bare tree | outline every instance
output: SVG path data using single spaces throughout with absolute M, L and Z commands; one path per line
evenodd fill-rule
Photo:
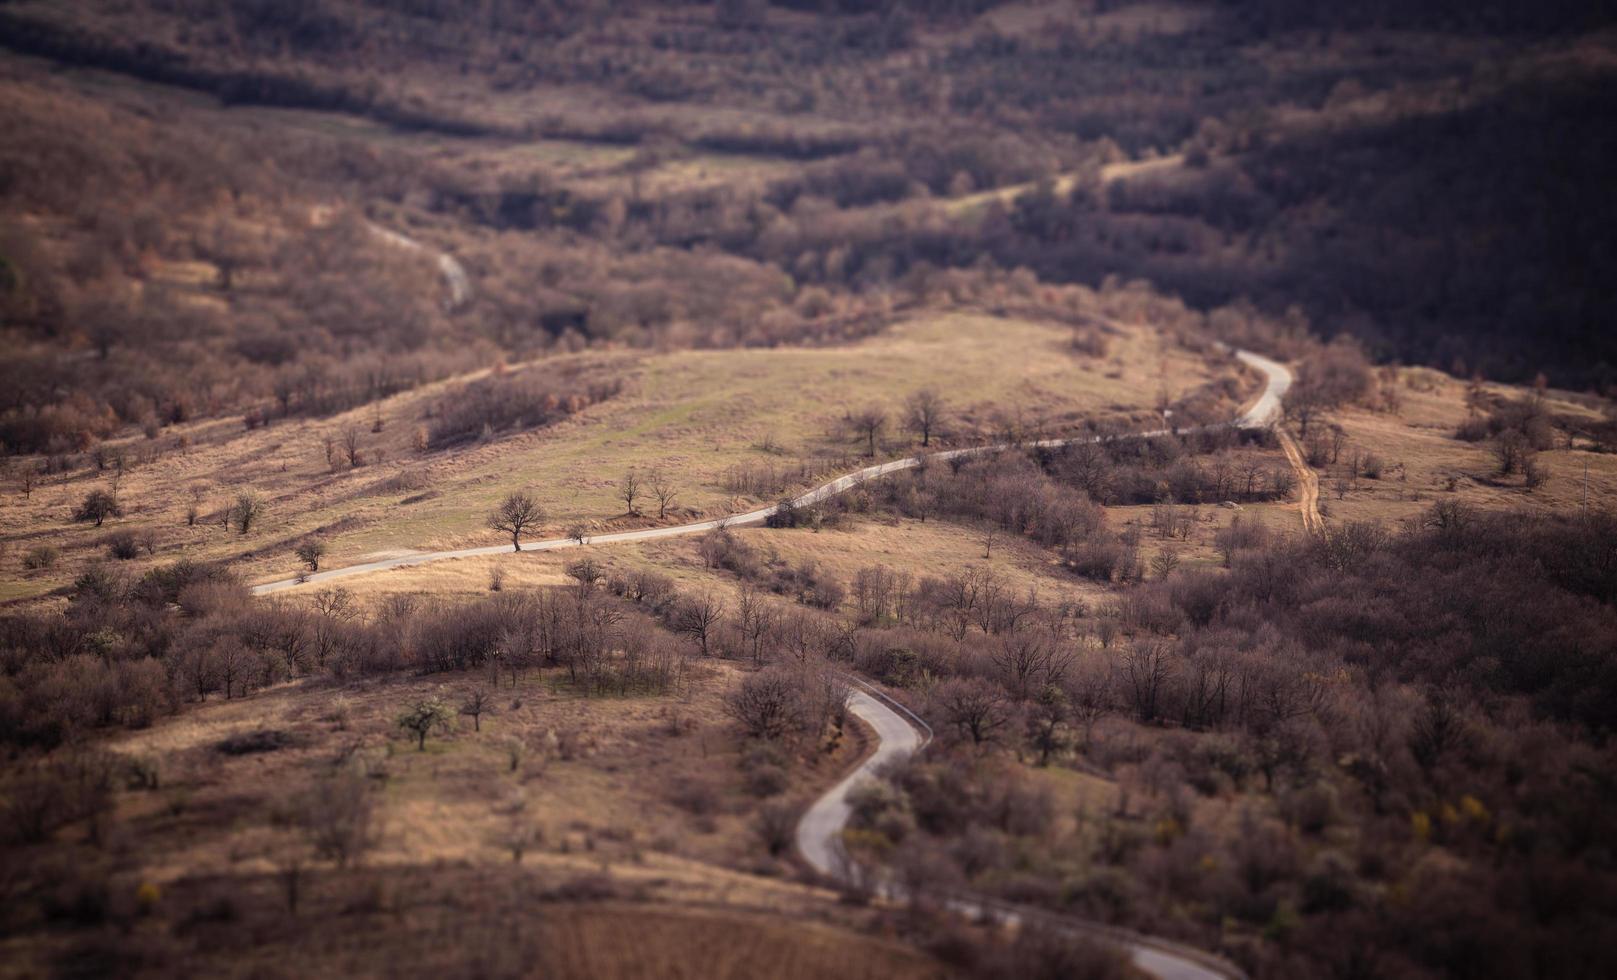
M 95 527 L 101 527 L 106 518 L 121 516 L 123 512 L 115 494 L 104 490 L 97 489 L 89 492 L 73 514 L 75 521 L 92 521 Z
M 635 506 L 635 501 L 641 497 L 644 489 L 639 476 L 635 471 L 629 469 L 620 480 L 617 486 L 617 496 L 625 501 L 628 516 L 639 516 Z
M 1499 474 L 1508 475 L 1523 469 L 1536 455 L 1528 437 L 1519 430 L 1509 429 L 1499 434 L 1493 445 L 1493 453 L 1499 465 Z
M 973 744 L 978 746 L 993 739 L 1010 720 L 1008 702 L 1003 690 L 993 683 L 978 678 L 964 679 L 955 678 L 937 685 L 933 695 L 939 718 L 946 724 L 953 727 L 961 738 L 970 738 Z
M 1046 685 L 1040 692 L 1028 716 L 1028 740 L 1039 752 L 1039 767 L 1047 766 L 1051 755 L 1066 744 L 1065 729 L 1071 717 L 1070 702 L 1065 692 L 1057 685 Z
M 195 527 L 206 499 L 206 489 L 200 486 L 192 486 L 189 491 L 186 515 L 187 526 Z
M 1107 664 L 1096 660 L 1079 661 L 1073 677 L 1068 681 L 1069 708 L 1073 721 L 1082 726 L 1084 748 L 1088 748 L 1092 741 L 1094 725 L 1114 709 L 1113 687 Z
M 1163 695 L 1172 677 L 1172 670 L 1166 645 L 1159 643 L 1145 643 L 1132 649 L 1123 659 L 1122 669 L 1125 686 L 1137 719 L 1144 724 L 1154 721 L 1161 712 Z
M 344 431 L 342 439 L 342 449 L 350 468 L 357 468 L 363 465 L 364 460 L 360 440 L 360 433 L 357 427 L 350 425 Z
M 230 518 L 236 525 L 239 532 L 243 535 L 248 534 L 252 527 L 265 511 L 265 506 L 261 498 L 249 491 L 239 495 L 230 509 Z
M 323 542 L 316 539 L 309 539 L 299 544 L 295 549 L 295 553 L 299 560 L 308 566 L 309 572 L 316 572 L 319 568 L 319 562 L 326 552 L 326 547 Z
M 853 429 L 860 439 L 867 443 L 867 455 L 872 457 L 876 455 L 877 440 L 887 423 L 888 417 L 886 411 L 878 406 L 872 405 L 855 412 L 849 413 L 846 417 L 846 422 Z
M 531 495 L 525 492 L 512 492 L 504 500 L 488 517 L 488 526 L 493 530 L 509 534 L 515 551 L 521 551 L 520 537 L 545 520 L 544 511 Z
M 778 618 L 756 588 L 749 585 L 743 587 L 738 596 L 737 615 L 737 627 L 748 644 L 750 657 L 755 665 L 761 666 L 764 658 L 763 653 L 769 639 L 776 630 Z
M 801 690 L 794 677 L 783 669 L 771 668 L 748 676 L 726 700 L 726 711 L 742 725 L 750 736 L 763 740 L 777 740 L 797 729 L 801 720 Z
M 349 634 L 349 623 L 358 616 L 359 611 L 353 595 L 348 589 L 340 588 L 319 590 L 312 596 L 317 615 L 312 618 L 312 639 L 317 665 L 323 668 L 346 641 Z
M 472 717 L 474 721 L 474 731 L 480 732 L 480 718 L 483 713 L 494 714 L 493 699 L 491 695 L 486 689 L 479 687 L 468 694 L 459 709 L 460 714 Z
M 589 524 L 582 521 L 578 521 L 569 525 L 565 532 L 566 537 L 580 546 L 584 545 L 588 542 L 591 531 Z
M 659 520 L 666 519 L 667 511 L 674 501 L 676 496 L 676 491 L 673 484 L 662 470 L 653 470 L 650 480 L 652 494 L 657 499 L 659 507 Z
M 945 407 L 944 400 L 936 389 L 928 387 L 922 389 L 911 396 L 906 403 L 906 413 L 905 420 L 910 430 L 921 437 L 923 447 L 929 446 L 930 440 L 941 425 Z
M 710 655 L 710 644 L 713 633 L 723 618 L 725 606 L 722 600 L 716 598 L 710 593 L 704 593 L 699 596 L 688 598 L 682 601 L 676 609 L 672 624 L 675 631 L 692 638 L 698 645 L 704 657 Z

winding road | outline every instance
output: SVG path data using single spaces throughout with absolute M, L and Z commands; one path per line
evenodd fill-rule
M 330 569 L 298 578 L 289 578 L 257 585 L 252 590 L 255 595 L 277 593 L 305 584 L 321 583 L 389 569 L 414 566 L 437 561 L 510 553 L 513 549 L 507 544 L 415 553 Z M 923 465 L 929 461 L 940 461 L 1004 451 L 1013 447 L 1008 444 L 996 444 L 907 457 L 866 467 L 833 480 L 793 499 L 793 506 L 806 506 L 823 502 L 866 481 Z M 1231 424 L 1241 428 L 1266 428 L 1280 418 L 1281 400 L 1293 380 L 1285 365 L 1251 352 L 1236 350 L 1233 355 L 1266 376 L 1265 388 L 1251 406 Z M 665 527 L 600 534 L 587 537 L 583 543 L 596 545 L 640 541 L 703 533 L 720 528 L 760 524 L 779 510 L 779 505 L 772 505 L 746 513 L 724 518 Z M 580 546 L 580 542 L 569 537 L 522 543 L 522 552 L 552 551 Z M 1095 436 L 1070 439 L 1041 440 L 1027 446 L 1052 448 L 1087 442 L 1098 442 L 1107 437 Z M 1129 434 L 1127 438 L 1144 438 L 1194 430 L 1171 430 L 1167 428 Z
M 877 747 L 869 757 L 810 806 L 795 829 L 796 845 L 805 862 L 826 880 L 863 886 L 889 900 L 904 900 L 904 888 L 889 881 L 873 880 L 851 860 L 843 844 L 843 833 L 851 815 L 850 795 L 860 787 L 878 780 L 886 766 L 904 760 L 922 748 L 933 738 L 930 726 L 906 707 L 862 680 L 847 676 L 853 689 L 847 706 L 876 733 Z M 1125 951 L 1134 969 L 1158 980 L 1240 980 L 1245 976 L 1237 966 L 1203 951 L 1147 935 L 965 892 L 947 892 L 932 896 L 950 911 L 971 919 L 992 921 L 1014 928 L 1034 926 L 1064 935 L 1113 945 Z
M 796 828 L 796 843 L 805 861 L 821 875 L 833 881 L 854 882 L 863 874 L 848 857 L 841 837 L 851 814 L 850 793 L 877 778 L 885 766 L 909 757 L 931 740 L 931 730 L 920 717 L 861 679 L 847 677 L 853 687 L 848 708 L 876 732 L 877 749 L 839 783 L 812 804 Z M 1244 976 L 1237 967 L 1207 953 L 1157 938 L 998 901 L 985 896 L 959 893 L 944 896 L 945 906 L 961 914 L 1013 926 L 1036 924 L 1060 933 L 1108 942 L 1126 950 L 1135 969 L 1159 980 L 1228 980 Z M 383 570 L 458 558 L 500 554 L 514 550 L 504 544 L 394 557 L 257 585 L 252 592 L 262 595 Z M 1007 443 L 907 457 L 866 467 L 795 497 L 793 506 L 805 506 L 825 501 L 867 480 L 918 467 L 930 460 L 946 460 L 1012 449 Z M 1291 372 L 1281 363 L 1247 351 L 1231 350 L 1234 356 L 1266 376 L 1265 388 L 1232 425 L 1239 428 L 1267 428 L 1281 417 L 1281 400 L 1293 381 Z M 594 544 L 641 541 L 703 533 L 719 528 L 762 523 L 780 508 L 776 504 L 733 517 L 665 527 L 588 536 L 583 543 Z M 566 538 L 524 543 L 517 549 L 526 552 L 548 551 L 580 546 L 576 539 Z M 1099 436 L 1038 441 L 1032 447 L 1054 447 L 1102 440 Z M 1153 437 L 1183 430 L 1162 429 L 1130 434 L 1129 438 Z M 903 897 L 892 884 L 879 884 L 876 889 L 889 897 Z

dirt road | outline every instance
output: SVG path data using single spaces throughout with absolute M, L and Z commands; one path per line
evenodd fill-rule
M 1319 487 L 1318 478 L 1313 468 L 1307 465 L 1295 440 L 1282 428 L 1276 428 L 1276 434 L 1298 481 L 1298 507 L 1306 530 L 1312 534 L 1325 535 L 1326 529 L 1319 507 Z
M 412 553 L 326 570 L 300 578 L 290 578 L 256 585 L 252 593 L 260 595 L 284 591 L 304 584 L 321 583 L 387 569 L 409 567 L 436 561 L 500 554 L 514 550 L 508 544 L 442 551 Z M 919 466 L 929 460 L 938 461 L 1004 451 L 1010 446 L 997 444 L 910 457 L 873 465 L 841 477 L 795 498 L 794 506 L 807 506 L 825 501 L 865 481 Z M 1267 379 L 1264 390 L 1249 409 L 1231 424 L 1243 428 L 1265 428 L 1279 419 L 1281 399 L 1293 380 L 1290 371 L 1282 364 L 1250 352 L 1236 350 L 1234 356 L 1263 373 Z M 584 543 L 597 545 L 705 533 L 721 526 L 736 527 L 762 523 L 779 509 L 774 505 L 725 518 L 659 528 L 609 533 L 587 537 Z M 523 543 L 519 549 L 524 552 L 552 551 L 579 546 L 580 542 L 569 537 Z M 1079 439 L 1051 439 L 1030 444 L 1034 447 L 1055 447 L 1099 440 L 1099 436 Z M 1134 438 L 1166 435 L 1170 430 L 1160 429 L 1132 434 Z

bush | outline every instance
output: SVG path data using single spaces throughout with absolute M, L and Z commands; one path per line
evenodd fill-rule
M 60 554 L 57 549 L 49 545 L 39 545 L 25 552 L 22 561 L 25 569 L 38 571 L 51 569 L 56 563 Z
M 128 532 L 118 532 L 106 539 L 106 546 L 111 557 L 120 560 L 132 560 L 139 556 L 140 546 L 135 534 Z
M 777 857 L 789 850 L 795 838 L 795 831 L 797 820 L 796 808 L 785 801 L 774 801 L 761 806 L 755 822 L 755 829 L 771 856 Z
M 73 513 L 73 518 L 78 521 L 89 521 L 99 528 L 107 517 L 121 517 L 123 512 L 120 504 L 111 493 L 100 489 L 90 491 Z
M 790 777 L 781 753 L 766 743 L 752 746 L 743 757 L 741 762 L 746 788 L 753 796 L 770 797 L 785 791 L 790 786 Z

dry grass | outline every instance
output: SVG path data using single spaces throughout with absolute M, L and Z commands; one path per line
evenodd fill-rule
M 1481 509 L 1571 513 L 1584 506 L 1584 466 L 1588 467 L 1588 507 L 1608 507 L 1617 501 L 1617 456 L 1578 449 L 1557 448 L 1538 455 L 1550 478 L 1544 485 L 1529 491 L 1520 475 L 1501 476 L 1487 442 L 1470 443 L 1454 438 L 1457 427 L 1466 419 L 1465 384 L 1432 371 L 1412 369 L 1401 372 L 1402 409 L 1398 416 L 1353 408 L 1334 417 L 1347 431 L 1351 445 L 1377 453 L 1388 465 L 1382 480 L 1362 480 L 1342 494 L 1335 470 L 1327 466 L 1320 476 L 1321 505 L 1330 525 L 1348 521 L 1374 520 L 1390 524 L 1418 519 L 1436 500 L 1454 498 Z M 1551 393 L 1546 404 L 1551 413 L 1597 418 L 1592 409 L 1568 396 Z M 1526 396 L 1524 389 L 1489 384 L 1488 393 L 1514 399 Z
M 179 557 L 235 559 L 249 579 L 281 577 L 294 569 L 291 545 L 305 535 L 318 534 L 328 542 L 330 567 L 394 549 L 432 550 L 496 541 L 482 519 L 498 497 L 518 487 L 533 490 L 552 517 L 549 535 L 573 519 L 611 521 L 624 513 L 614 483 L 626 470 L 662 468 L 680 487 L 678 518 L 735 512 L 757 502 L 725 493 L 722 476 L 736 464 L 792 465 L 804 457 L 851 457 L 859 447 L 835 434 L 842 412 L 879 402 L 896 415 L 908 393 L 932 384 L 949 398 L 962 443 L 987 437 L 1002 410 L 1056 428 L 1098 415 L 1144 413 L 1164 375 L 1171 390 L 1186 390 L 1209 376 L 1209 365 L 1141 328 L 1114 338 L 1107 363 L 1076 356 L 1061 325 L 956 312 L 919 315 L 865 341 L 843 347 L 575 355 L 579 363 L 631 378 L 625 393 L 547 428 L 464 449 L 418 456 L 409 449 L 410 435 L 428 405 L 462 381 L 437 383 L 327 420 L 300 419 L 245 433 L 237 420 L 216 420 L 182 428 L 194 445 L 128 473 L 119 490 L 129 509 L 119 528 L 156 530 L 158 555 L 125 564 L 133 569 Z M 85 492 L 104 482 L 84 473 L 42 486 L 0 515 L 0 532 L 11 546 L 3 598 L 37 595 L 66 583 L 101 552 L 96 543 L 107 533 L 71 524 L 67 515 Z M 216 526 L 186 528 L 184 511 L 189 486 L 203 487 L 213 512 L 245 488 L 263 495 L 270 507 L 261 528 L 245 539 Z M 357 427 L 369 452 L 383 451 L 385 463 L 331 473 L 321 443 Z M 46 536 L 64 551 L 64 560 L 53 573 L 21 575 L 16 555 Z M 883 451 L 902 452 L 914 445 L 907 434 L 890 431 Z M 369 432 L 378 412 L 385 422 L 381 435 Z
M 721 869 L 781 871 L 756 840 L 750 820 L 759 801 L 747 793 L 739 761 L 744 743 L 721 707 L 722 694 L 736 681 L 738 669 L 722 661 L 694 663 L 678 696 L 585 699 L 557 687 L 555 672 L 528 675 L 513 689 L 507 676 L 496 689 L 480 674 L 369 682 L 336 688 L 315 683 L 288 685 L 246 700 L 208 703 L 148 729 L 117 736 L 108 746 L 118 752 L 154 760 L 165 777 L 163 790 L 125 795 L 121 804 L 126 823 L 140 839 L 140 874 L 159 883 L 193 875 L 269 872 L 284 835 L 273 816 L 341 760 L 357 758 L 381 778 L 378 843 L 367 862 L 383 867 L 450 861 L 481 863 L 509 861 L 503 841 L 515 821 L 534 828 L 539 836 L 530 861 L 567 867 L 622 866 L 630 878 L 672 876 L 706 892 L 766 895 L 786 884 Z M 494 706 L 474 732 L 471 718 L 461 717 L 452 731 L 431 736 L 423 753 L 393 722 L 398 713 L 421 698 L 437 696 L 456 709 L 477 686 L 492 691 Z M 838 777 L 863 750 L 856 737 L 827 755 L 805 746 L 793 774 L 793 794 L 808 794 Z M 228 757 L 215 749 L 228 736 L 265 730 L 286 732 L 295 744 L 273 752 Z M 514 740 L 524 748 L 514 769 L 509 748 Z

